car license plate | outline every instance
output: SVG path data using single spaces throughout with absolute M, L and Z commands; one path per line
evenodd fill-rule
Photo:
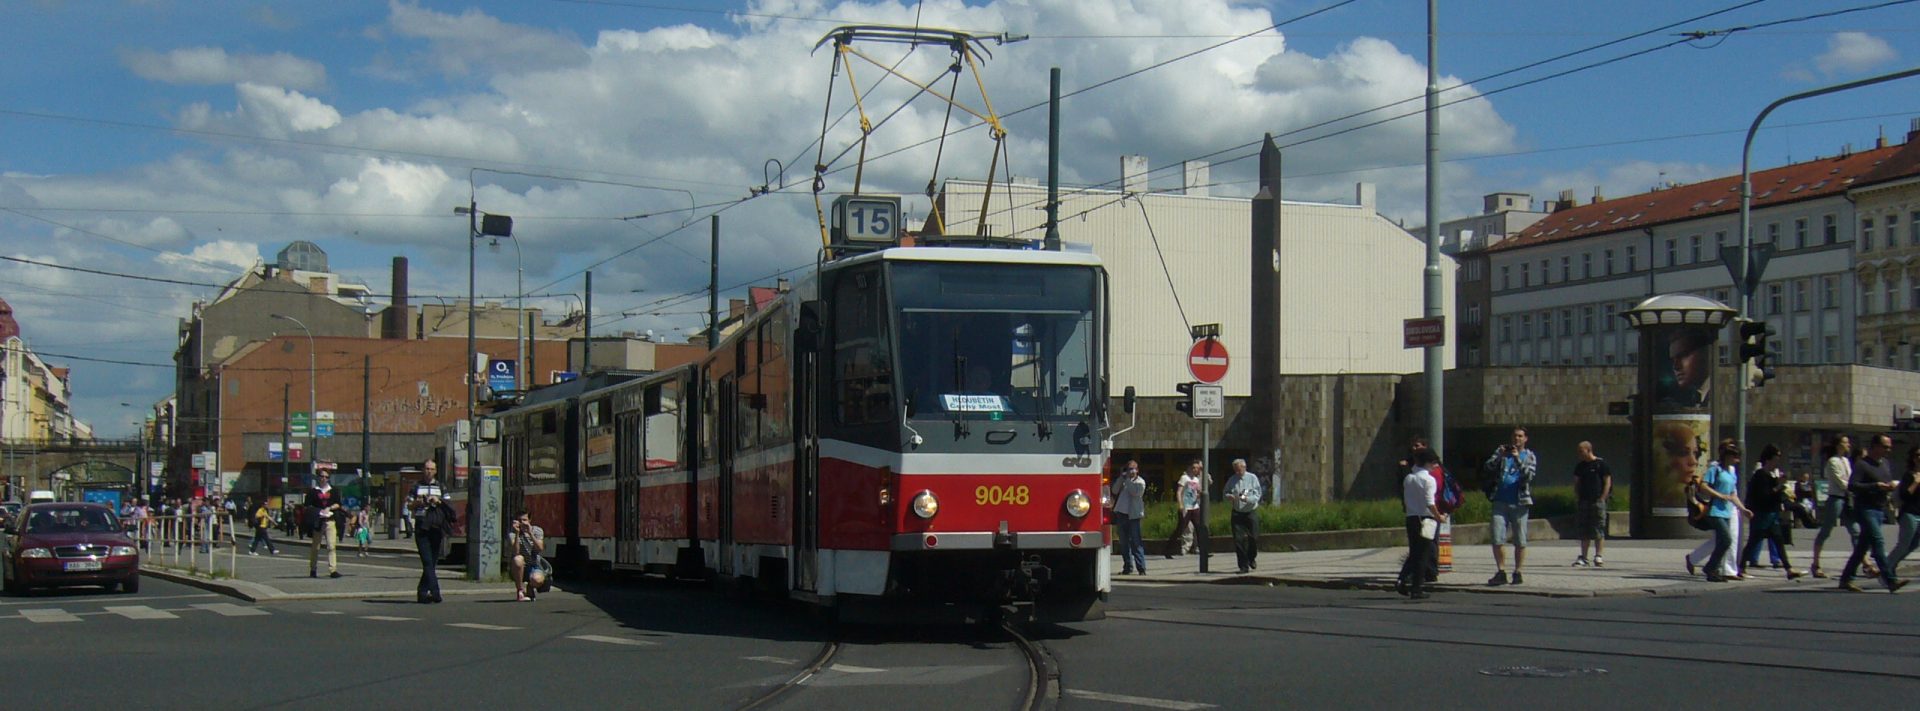
M 68 572 L 94 571 L 98 571 L 102 569 L 102 564 L 98 561 L 78 561 L 64 563 L 63 569 Z

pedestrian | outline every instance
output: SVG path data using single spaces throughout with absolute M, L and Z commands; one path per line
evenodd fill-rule
M 1841 434 L 1832 438 L 1823 450 L 1825 462 L 1823 481 L 1826 487 L 1819 511 L 1819 530 L 1814 540 L 1812 565 L 1809 572 L 1813 578 L 1827 578 L 1821 567 L 1822 549 L 1836 525 L 1843 525 L 1851 541 L 1857 543 L 1858 529 L 1848 505 L 1849 498 L 1848 489 L 1852 471 L 1851 442 L 1848 436 Z
M 353 514 L 353 520 L 354 538 L 357 544 L 357 557 L 365 558 L 369 556 L 369 547 L 371 536 L 371 519 L 366 507 L 362 506 L 356 509 Z
M 439 603 L 443 599 L 437 573 L 437 565 L 444 539 L 454 519 L 454 511 L 444 502 L 444 490 L 436 480 L 433 463 L 429 461 L 425 468 L 423 478 L 411 494 L 418 505 L 409 510 L 418 520 L 408 522 L 417 535 L 412 536 L 422 565 L 422 572 L 417 587 L 417 601 L 421 603 Z
M 272 525 L 272 519 L 266 504 L 255 499 L 249 501 L 249 515 L 253 528 L 254 535 L 249 548 L 249 555 L 256 555 L 259 548 L 264 544 L 270 556 L 277 556 L 277 550 L 269 535 L 269 530 Z
M 322 547 L 326 547 L 329 578 L 341 578 L 337 564 L 337 546 L 339 541 L 341 520 L 345 517 L 344 510 L 340 502 L 340 493 L 331 484 L 329 471 L 323 469 L 315 473 L 315 486 L 308 491 L 306 503 L 313 526 L 310 537 L 309 568 L 309 577 L 317 577 L 318 556 Z
M 1820 527 L 1817 515 L 1818 504 L 1816 488 L 1812 482 L 1812 473 L 1801 470 L 1793 484 L 1791 508 L 1794 520 L 1802 527 L 1811 529 Z
M 1713 536 L 1711 550 L 1707 558 L 1705 568 L 1706 579 L 1710 582 L 1726 582 L 1730 579 L 1742 579 L 1736 566 L 1731 576 L 1726 571 L 1727 556 L 1734 543 L 1733 530 L 1735 510 L 1747 512 L 1737 495 L 1738 483 L 1737 473 L 1741 458 L 1737 442 L 1727 438 L 1719 446 L 1717 459 L 1709 464 L 1705 477 L 1694 482 L 1697 494 L 1711 499 L 1706 518 Z M 1691 574 L 1693 565 L 1689 556 L 1688 565 Z
M 1891 438 L 1883 433 L 1871 436 L 1865 456 L 1854 462 L 1848 486 L 1858 531 L 1852 553 L 1839 579 L 1839 588 L 1851 592 L 1863 591 L 1852 582 L 1869 551 L 1879 568 L 1879 576 L 1890 593 L 1897 592 L 1907 582 L 1897 579 L 1894 568 L 1885 561 L 1885 548 L 1881 530 L 1888 497 L 1896 485 L 1889 470 L 1890 464 L 1886 459 L 1892 448 Z
M 1211 487 L 1211 478 L 1209 473 L 1203 471 L 1202 461 L 1194 459 L 1178 479 L 1175 489 L 1177 507 L 1175 529 L 1168 539 L 1165 558 L 1169 558 L 1186 553 L 1199 553 L 1195 543 L 1209 535 L 1207 523 L 1200 515 L 1201 499 Z
M 1909 449 L 1901 477 L 1895 490 L 1898 495 L 1899 537 L 1891 547 L 1894 551 L 1888 558 L 1888 564 L 1894 568 L 1896 573 L 1899 565 L 1920 543 L 1920 445 Z
M 1146 574 L 1144 545 L 1141 535 L 1141 522 L 1145 514 L 1144 496 L 1145 482 L 1139 473 L 1137 461 L 1130 460 L 1112 485 L 1113 512 L 1120 544 L 1123 566 L 1122 574 Z
M 1244 574 L 1257 568 L 1258 538 L 1259 527 L 1256 513 L 1263 497 L 1263 488 L 1259 477 L 1249 472 L 1245 459 L 1233 459 L 1232 464 L 1234 472 L 1227 484 L 1225 496 L 1231 507 L 1230 521 L 1239 573 Z
M 1439 466 L 1438 457 L 1429 449 L 1422 448 L 1411 452 L 1409 470 L 1403 481 L 1403 502 L 1408 540 L 1408 553 L 1397 582 L 1396 591 L 1413 599 L 1424 599 L 1429 596 L 1425 589 L 1429 576 L 1437 566 L 1437 541 L 1438 523 L 1448 518 L 1437 507 L 1438 484 L 1431 472 Z
M 1744 577 L 1747 568 L 1757 566 L 1759 549 L 1763 541 L 1770 545 L 1780 566 L 1784 566 L 1788 580 L 1800 578 L 1802 573 L 1793 569 L 1782 547 L 1782 533 L 1788 525 L 1785 512 L 1788 483 L 1786 476 L 1775 464 L 1781 452 L 1777 446 L 1768 443 L 1763 449 L 1759 459 L 1750 476 L 1744 503 L 1752 511 L 1747 542 L 1741 555 L 1739 573 Z
M 1596 456 L 1591 441 L 1582 441 L 1577 444 L 1577 461 L 1574 470 L 1576 500 L 1576 532 L 1580 537 L 1581 553 L 1573 563 L 1573 567 L 1604 567 L 1603 551 L 1607 530 L 1608 503 L 1610 499 L 1612 484 L 1610 468 L 1604 460 Z M 1593 553 L 1590 560 L 1587 555 L 1590 541 Z
M 544 583 L 544 570 L 539 564 L 544 544 L 544 531 L 531 523 L 528 511 L 522 510 L 516 514 L 509 536 L 509 550 L 513 552 L 510 568 L 516 585 L 516 601 L 531 601 L 536 597 L 540 586 Z M 1139 519 L 1134 519 L 1136 531 Z
M 1526 427 L 1517 427 L 1512 430 L 1510 444 L 1500 445 L 1482 466 L 1486 479 L 1484 486 L 1492 505 L 1491 528 L 1493 553 L 1496 564 L 1496 573 L 1487 583 L 1491 586 L 1523 584 L 1522 569 L 1524 565 L 1530 507 L 1533 502 L 1530 486 L 1537 472 L 1538 461 L 1536 454 L 1527 448 L 1529 437 Z M 1512 577 L 1508 577 L 1503 549 L 1510 541 L 1513 547 Z

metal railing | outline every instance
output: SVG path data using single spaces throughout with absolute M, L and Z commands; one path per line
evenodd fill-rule
M 207 515 L 153 516 L 130 521 L 131 533 L 142 553 L 141 565 L 181 569 L 193 574 L 205 574 L 211 577 L 238 577 L 237 566 L 239 545 L 234 515 L 224 512 Z M 227 546 L 224 553 L 218 549 L 223 543 Z

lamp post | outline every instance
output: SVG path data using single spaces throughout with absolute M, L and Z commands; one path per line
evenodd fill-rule
M 489 579 L 498 572 L 499 536 L 500 519 L 481 516 L 480 512 L 498 508 L 499 485 L 497 478 L 489 482 L 478 461 L 479 447 L 479 424 L 475 417 L 476 392 L 479 388 L 475 312 L 475 242 L 480 236 L 512 237 L 512 219 L 504 215 L 485 214 L 478 210 L 474 197 L 470 194 L 469 205 L 455 207 L 455 213 L 469 216 L 468 251 L 469 255 L 468 344 L 466 362 L 462 367 L 467 376 L 467 413 L 468 435 L 465 450 L 469 492 L 468 506 L 469 538 L 474 544 L 468 547 L 468 578 L 478 580 Z
M 312 335 L 310 330 L 303 322 L 290 316 L 275 313 L 270 314 L 270 318 L 288 321 L 301 328 L 309 342 L 309 390 L 308 437 L 309 451 L 307 457 L 309 464 L 309 483 L 314 479 L 314 463 L 317 459 L 317 438 L 316 427 L 317 423 L 316 370 L 316 354 Z M 282 456 L 291 457 L 291 452 L 285 452 Z

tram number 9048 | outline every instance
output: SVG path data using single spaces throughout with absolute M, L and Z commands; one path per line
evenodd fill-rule
M 1030 503 L 1030 491 L 1028 486 L 1021 485 L 1004 487 L 1000 486 L 981 486 L 976 488 L 975 492 L 976 504 L 984 506 L 993 505 L 1011 505 L 1024 506 Z

